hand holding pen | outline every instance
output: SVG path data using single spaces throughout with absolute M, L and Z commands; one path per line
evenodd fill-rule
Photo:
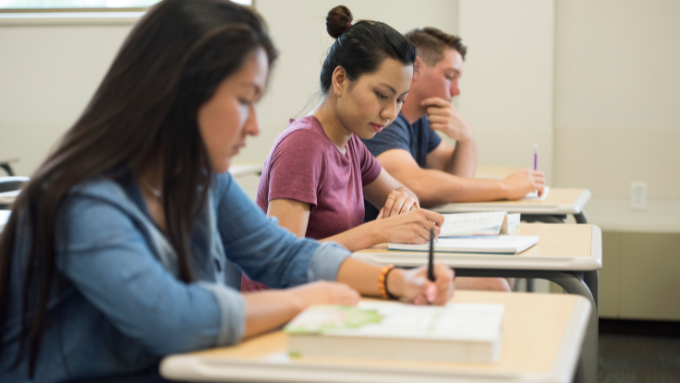
M 434 264 L 434 253 L 433 249 L 434 235 L 434 230 L 430 230 L 430 250 L 427 267 L 424 266 L 416 269 L 406 270 L 399 269 L 399 272 L 391 272 L 390 286 L 397 286 L 399 285 L 405 289 L 399 292 L 393 291 L 392 293 L 418 305 L 443 305 L 450 300 L 453 295 L 454 289 L 454 272 L 451 268 L 444 264 Z M 400 282 L 399 278 L 403 278 Z

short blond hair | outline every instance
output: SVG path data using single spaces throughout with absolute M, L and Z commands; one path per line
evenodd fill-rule
M 430 67 L 435 65 L 444 58 L 444 52 L 446 48 L 450 48 L 456 50 L 464 60 L 467 50 L 467 46 L 463 45 L 460 37 L 443 32 L 436 28 L 426 27 L 413 30 L 404 35 L 416 47 L 417 55 Z

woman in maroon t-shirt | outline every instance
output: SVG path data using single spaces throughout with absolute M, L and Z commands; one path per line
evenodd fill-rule
M 309 115 L 291 123 L 277 139 L 265 163 L 257 194 L 257 203 L 270 216 L 277 217 L 281 226 L 300 236 L 304 236 L 323 241 L 334 241 L 353 251 L 386 242 L 427 243 L 432 228 L 437 235 L 444 218 L 439 214 L 419 208 L 416 195 L 382 169 L 359 138 L 369 139 L 386 127 L 397 117 L 410 86 L 416 54 L 414 46 L 398 32 L 384 23 L 362 20 L 352 26 L 352 15 L 346 7 L 339 6 L 332 9 L 327 16 L 327 31 L 336 41 L 330 49 L 320 75 L 323 100 Z M 379 219 L 364 224 L 364 198 L 382 210 Z M 244 277 L 241 290 L 255 290 L 265 287 Z

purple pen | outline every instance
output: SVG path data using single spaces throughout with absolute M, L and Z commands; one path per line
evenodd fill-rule
M 534 171 L 538 170 L 537 169 L 537 146 L 538 146 L 536 142 L 535 146 L 534 159 Z

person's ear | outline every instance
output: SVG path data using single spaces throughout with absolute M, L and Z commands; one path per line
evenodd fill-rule
M 339 97 L 341 96 L 346 86 L 348 81 L 347 74 L 346 70 L 343 67 L 339 66 L 335 68 L 332 77 L 332 85 L 334 94 Z
M 416 56 L 416 59 L 413 66 L 413 73 L 412 82 L 416 82 L 419 78 L 420 74 L 420 72 L 425 66 L 425 64 L 423 60 L 420 56 Z

